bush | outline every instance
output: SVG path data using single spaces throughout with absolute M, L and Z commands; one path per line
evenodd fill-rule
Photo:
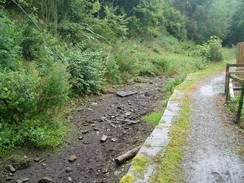
M 101 53 L 98 51 L 94 51 L 88 50 L 82 53 L 81 54 L 80 50 L 77 49 L 70 52 L 69 51 L 68 60 L 69 64 L 68 69 L 71 75 L 70 80 L 72 86 L 75 91 L 80 93 L 83 94 L 90 94 L 95 92 L 99 90 L 101 85 L 102 79 L 102 62 Z
M 202 45 L 198 46 L 196 51 L 195 54 L 202 57 L 203 58 L 210 61 L 222 61 L 223 59 L 222 50 L 221 52 L 222 44 L 222 43 L 220 39 L 215 36 L 212 36 L 208 42 Z
M 33 60 L 37 60 L 41 59 L 41 52 L 43 51 L 44 47 L 44 39 L 42 33 L 38 30 L 32 26 L 27 24 L 24 29 L 23 34 L 23 40 L 21 44 L 23 55 L 24 58 L 29 61 Z
M 106 63 L 105 66 L 105 72 L 104 77 L 105 75 L 106 80 L 112 83 L 120 83 L 122 81 L 121 76 L 120 69 L 119 71 L 119 66 L 114 59 L 111 59 L 109 58 Z
M 0 13 L 0 61 L 0 69 L 3 70 L 10 69 L 14 70 L 18 69 L 19 65 L 19 61 L 21 56 L 21 47 L 18 45 L 20 45 L 22 36 L 21 37 L 22 32 L 19 28 L 12 23 L 12 21 L 5 16 L 1 14 L 1 11 Z
M 43 113 L 47 111 L 54 110 L 58 107 L 62 106 L 64 103 L 68 101 L 68 97 L 70 86 L 68 82 L 69 75 L 66 73 L 64 65 L 60 64 L 57 63 L 52 65 L 48 67 L 48 72 L 42 79 L 39 83 L 38 88 L 37 109 L 37 113 Z
M 22 121 L 28 115 L 32 114 L 36 108 L 37 94 L 36 92 L 39 79 L 36 73 L 28 74 L 27 74 L 23 71 L 8 71 L 10 72 L 6 72 L 0 73 L 0 122 L 3 123 L 18 123 Z

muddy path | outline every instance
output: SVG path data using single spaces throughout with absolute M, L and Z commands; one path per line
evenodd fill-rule
M 78 111 L 72 115 L 72 122 L 75 126 L 75 135 L 59 152 L 54 154 L 42 155 L 34 161 L 29 162 L 30 166 L 22 170 L 17 170 L 10 178 L 7 182 L 14 182 L 28 177 L 30 183 L 36 183 L 44 177 L 51 178 L 51 182 L 60 183 L 72 182 L 77 183 L 118 183 L 120 179 L 127 171 L 129 167 L 129 163 L 119 166 L 112 160 L 119 155 L 143 143 L 147 136 L 150 134 L 155 126 L 147 124 L 140 118 L 144 115 L 152 111 L 157 101 L 162 101 L 163 97 L 160 91 L 167 81 L 167 77 L 159 77 L 142 80 L 130 81 L 130 85 L 120 89 L 112 89 L 103 93 L 111 93 L 100 97 L 94 97 L 86 106 L 80 105 Z M 131 96 L 121 97 L 117 96 L 116 93 L 119 90 L 137 92 Z M 76 155 L 74 162 L 68 162 L 71 155 Z M 107 138 L 105 142 L 101 142 L 101 138 L 104 134 Z M 27 156 L 32 155 L 27 153 Z
M 191 131 L 188 140 L 188 144 L 185 148 L 184 166 L 185 174 L 185 178 L 187 183 L 244 183 L 244 159 L 237 152 L 241 147 L 241 143 L 243 149 L 243 136 L 242 139 L 237 128 L 233 123 L 233 119 L 231 119 L 226 115 L 224 107 L 224 73 L 220 73 L 206 78 L 195 91 L 193 91 L 191 98 L 192 103 L 191 106 L 192 110 L 191 119 Z

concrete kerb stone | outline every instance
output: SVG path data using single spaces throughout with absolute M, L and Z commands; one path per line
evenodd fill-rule
M 134 182 L 132 183 L 148 183 L 150 182 L 150 178 L 153 174 L 155 170 L 157 167 L 155 160 L 157 156 L 163 157 L 165 152 L 165 150 L 170 141 L 169 133 L 172 125 L 179 114 L 181 109 L 182 100 L 184 96 L 184 92 L 177 89 L 175 89 L 167 104 L 167 107 L 159 123 L 155 128 L 149 137 L 148 137 L 138 153 L 137 156 L 141 156 L 146 157 L 146 158 L 149 162 L 147 167 L 143 167 L 144 172 L 142 173 L 138 173 L 136 169 L 137 168 L 133 166 L 133 162 L 132 164 L 128 171 L 128 174 L 133 176 L 134 178 Z M 186 81 L 191 80 L 190 77 L 187 77 Z

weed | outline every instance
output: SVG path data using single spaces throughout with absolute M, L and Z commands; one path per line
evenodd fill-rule
M 143 117 L 143 120 L 147 123 L 154 124 L 152 125 L 157 125 L 159 122 L 162 116 L 162 113 L 158 112 L 155 112 L 151 113 Z

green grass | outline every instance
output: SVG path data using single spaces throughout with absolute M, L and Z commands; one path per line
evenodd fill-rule
M 147 123 L 151 124 L 156 125 L 158 124 L 162 116 L 162 113 L 160 112 L 153 112 L 149 114 L 147 114 L 147 115 L 143 117 L 143 120 Z
M 181 162 L 182 162 L 183 153 L 182 150 L 183 145 L 185 145 L 186 141 L 186 137 L 188 133 L 189 129 L 189 116 L 190 114 L 189 99 L 185 98 L 183 104 L 181 108 L 181 112 L 178 118 L 175 123 L 172 127 L 169 135 L 171 139 L 170 143 L 166 148 L 165 154 L 164 157 L 157 157 L 157 166 L 156 170 L 153 175 L 150 179 L 150 182 L 153 183 L 157 182 L 158 183 L 177 183 L 182 181 L 183 179 Z

